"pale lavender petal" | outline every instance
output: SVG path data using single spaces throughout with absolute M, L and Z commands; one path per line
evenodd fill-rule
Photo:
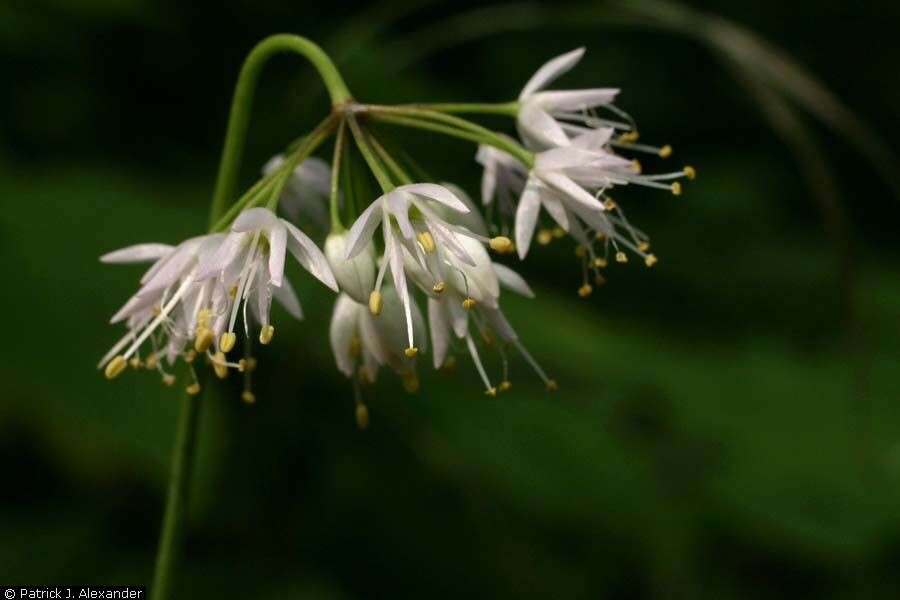
M 559 56 L 552 59 L 540 67 L 528 81 L 520 94 L 519 99 L 523 100 L 535 92 L 545 87 L 550 83 L 575 66 L 584 54 L 585 49 L 582 47 Z
M 347 240 L 346 249 L 346 257 L 348 260 L 353 258 L 357 255 L 371 242 L 374 232 L 382 220 L 383 214 L 381 198 L 375 201 L 361 213 L 350 229 Z
M 311 239 L 289 222 L 282 221 L 290 234 L 287 241 L 288 248 L 299 263 L 315 277 L 335 292 L 339 291 L 338 286 L 327 260 L 322 252 Z
M 516 245 L 520 259 L 524 259 L 527 254 L 537 223 L 540 207 L 540 195 L 535 185 L 529 184 L 525 189 L 520 199 L 516 212 L 515 229 Z
M 170 254 L 174 248 L 170 245 L 157 243 L 145 243 L 131 246 L 107 253 L 100 257 L 100 261 L 104 263 L 113 264 L 138 263 L 143 262 L 154 261 Z
M 518 273 L 502 264 L 497 263 L 493 263 L 493 268 L 502 286 L 518 294 L 528 298 L 534 298 L 535 294 L 525 280 Z

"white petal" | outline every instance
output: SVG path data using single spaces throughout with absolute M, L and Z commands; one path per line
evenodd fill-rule
M 354 377 L 356 361 L 351 352 L 352 340 L 356 333 L 359 311 L 359 305 L 345 294 L 340 294 L 336 301 L 330 324 L 329 333 L 330 344 L 339 370 L 348 377 Z
M 269 242 L 269 260 L 268 267 L 272 285 L 277 287 L 282 284 L 285 261 L 286 248 L 287 244 L 287 229 L 284 220 L 278 219 L 275 224 L 267 230 Z
M 561 193 L 564 200 L 569 200 L 581 205 L 587 209 L 599 212 L 603 212 L 605 209 L 604 205 L 595 197 L 573 181 L 568 177 L 560 173 L 554 172 L 542 173 L 541 177 L 543 181 L 557 191 Z
M 493 263 L 493 268 L 500 282 L 503 287 L 528 298 L 534 298 L 535 294 L 525 280 L 515 271 L 499 263 Z
M 434 298 L 428 298 L 428 317 L 433 349 L 433 364 L 436 369 L 442 366 L 446 357 L 449 346 L 449 320 L 444 309 L 442 300 L 438 300 Z
M 530 100 L 539 104 L 549 111 L 567 111 L 574 112 L 586 110 L 602 105 L 611 104 L 620 90 L 611 88 L 596 88 L 592 89 L 557 91 L 549 91 L 539 92 L 533 95 Z
M 526 185 L 526 187 L 520 199 L 516 212 L 515 229 L 516 245 L 520 259 L 524 259 L 527 254 L 537 223 L 540 207 L 540 199 L 538 189 L 532 184 Z
M 403 236 L 408 239 L 413 238 L 415 234 L 408 215 L 411 197 L 397 189 L 382 197 L 382 201 L 388 213 L 394 217 Z
M 518 339 L 518 336 L 503 314 L 499 309 L 486 309 L 481 310 L 481 313 L 486 319 L 491 327 L 499 337 L 505 341 L 510 342 Z
M 341 290 L 356 301 L 365 304 L 368 300 L 370 294 L 374 287 L 375 279 L 375 262 L 371 243 L 364 250 L 351 259 L 346 260 L 346 244 L 348 237 L 348 233 L 331 234 L 326 238 L 324 252 Z
M 568 232 L 570 227 L 568 213 L 557 195 L 550 193 L 548 189 L 548 193 L 542 194 L 541 197 L 542 204 L 553 219 L 563 230 Z
M 582 47 L 559 56 L 552 59 L 540 67 L 528 81 L 520 94 L 519 99 L 523 100 L 530 95 L 544 87 L 575 66 L 584 54 L 585 49 Z
M 209 253 L 201 259 L 195 278 L 199 281 L 215 276 L 222 272 L 234 262 L 244 248 L 248 237 L 248 233 L 238 232 L 229 232 L 215 251 Z
M 311 239 L 289 222 L 282 221 L 289 234 L 287 242 L 287 247 L 298 262 L 310 273 L 335 292 L 339 291 L 337 283 L 324 255 Z
M 170 245 L 157 243 L 147 243 L 130 246 L 105 254 L 100 257 L 100 262 L 111 264 L 138 263 L 157 260 L 171 253 L 174 247 Z
M 370 244 L 375 230 L 381 222 L 383 215 L 381 198 L 375 201 L 361 213 L 350 229 L 347 241 L 346 259 L 350 259 L 354 257 Z
M 418 184 L 411 184 L 398 187 L 396 191 L 403 191 L 425 197 L 436 201 L 452 209 L 462 213 L 468 213 L 470 209 L 467 205 L 454 195 L 450 190 L 443 186 L 435 184 L 424 183 Z
M 572 139 L 571 145 L 575 147 L 591 150 L 602 150 L 608 143 L 616 131 L 610 127 L 598 127 L 579 135 Z
M 256 279 L 256 316 L 258 321 L 262 326 L 266 326 L 270 324 L 270 311 L 272 300 L 272 288 L 268 283 L 264 268 L 258 268 Z
M 520 133 L 528 145 L 534 149 L 539 149 L 557 146 L 564 146 L 569 144 L 569 138 L 557 121 L 539 105 L 532 103 L 525 103 L 520 110 L 517 121 L 517 125 Z
M 290 282 L 286 278 L 283 279 L 281 287 L 273 287 L 271 290 L 274 297 L 285 309 L 291 316 L 298 320 L 302 320 L 303 316 L 302 309 L 298 298 Z
M 267 230 L 277 224 L 278 219 L 272 210 L 262 207 L 255 207 L 241 212 L 231 226 L 231 230 L 237 232 L 243 232 L 259 230 Z

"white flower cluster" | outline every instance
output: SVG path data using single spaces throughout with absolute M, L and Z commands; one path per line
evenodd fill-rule
M 516 103 L 518 132 L 524 144 L 448 115 L 397 108 L 385 118 L 477 140 L 484 136 L 475 159 L 484 167 L 481 194 L 492 222 L 488 224 L 469 197 L 453 184 L 411 183 L 373 137 L 362 131 L 355 119 L 367 116 L 367 105 L 352 104 L 334 117 L 340 121 L 334 166 L 314 157 L 277 156 L 264 167 L 265 177 L 282 182 L 266 207 L 248 200 L 225 231 L 189 239 L 174 247 L 163 244 L 141 244 L 103 255 L 106 263 L 152 262 L 137 292 L 112 318 L 113 323 L 124 322 L 128 331 L 99 363 L 111 380 L 130 367 L 157 370 L 166 384 L 174 383 L 173 365 L 180 359 L 188 365 L 190 394 L 201 391 L 195 366 L 199 357 L 222 379 L 233 369 L 244 373 L 244 401 L 255 401 L 250 385 L 253 339 L 269 345 L 275 332 L 270 309 L 274 297 L 293 318 L 302 319 L 300 303 L 284 272 L 287 252 L 314 277 L 338 294 L 330 326 L 330 342 L 338 369 L 355 383 L 358 422 L 364 427 L 369 415 L 359 396 L 359 385 L 374 383 L 382 366 L 395 372 L 409 392 L 418 390 L 417 361 L 429 348 L 434 368 L 450 368 L 456 350 L 469 354 L 489 396 L 511 388 L 506 349 L 516 349 L 549 390 L 557 387 L 526 349 L 501 310 L 501 291 L 508 290 L 529 298 L 535 294 L 514 270 L 493 261 L 488 250 L 525 258 L 536 231 L 540 244 L 567 233 L 576 240 L 586 276 L 579 294 L 590 295 L 587 271 L 592 268 L 599 283 L 611 246 L 619 263 L 627 260 L 623 248 L 640 255 L 649 267 L 656 261 L 644 234 L 632 227 L 616 203 L 606 195 L 613 186 L 637 184 L 680 192 L 679 177 L 694 177 L 693 169 L 660 175 L 642 175 L 637 162 L 619 155 L 622 150 L 652 151 L 666 158 L 672 149 L 639 145 L 632 120 L 613 105 L 617 89 L 547 91 L 546 86 L 577 63 L 584 51 L 579 49 L 549 61 L 529 80 Z M 357 213 L 349 230 L 340 225 L 338 205 L 353 208 L 338 189 L 339 156 L 346 123 L 385 192 Z M 331 201 L 331 228 L 322 250 L 293 223 L 274 214 L 277 205 L 291 220 L 327 228 Z M 501 365 L 499 376 L 491 376 L 480 353 L 495 352 Z M 398 176 L 398 182 L 378 170 L 373 146 Z M 238 344 L 239 318 L 243 326 L 243 359 L 228 358 Z M 556 227 L 537 229 L 542 207 Z M 427 299 L 427 317 L 419 310 L 416 289 Z M 623 120 L 599 118 L 602 109 Z

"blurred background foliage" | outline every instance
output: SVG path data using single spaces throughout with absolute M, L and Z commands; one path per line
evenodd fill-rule
M 308 35 L 334 54 L 357 98 L 376 102 L 510 100 L 544 59 L 585 44 L 588 56 L 565 80 L 567 86 L 621 86 L 621 105 L 638 119 L 644 139 L 675 144 L 675 162 L 697 165 L 700 175 L 681 199 L 637 189 L 616 195 L 632 220 L 652 234 L 660 264 L 651 272 L 632 264 L 611 269 L 608 284 L 586 301 L 578 299 L 579 270 L 568 241 L 535 250 L 521 268 L 540 294 L 534 302 L 508 297 L 506 310 L 533 352 L 562 385 L 549 396 L 520 360 L 513 364 L 513 391 L 495 400 L 484 397 L 467 359 L 452 378 L 423 369 L 423 389 L 410 397 L 387 373 L 367 395 L 373 426 L 363 434 L 354 428 L 351 389 L 334 367 L 326 339 L 332 296 L 297 273 L 307 320 L 293 324 L 281 313 L 278 341 L 263 353 L 256 406 L 244 406 L 232 392 L 205 404 L 187 544 L 176 597 L 316 598 L 456 596 L 594 598 L 896 597 L 900 592 L 900 414 L 896 368 L 900 357 L 896 166 L 891 153 L 900 137 L 900 80 L 896 77 L 898 4 L 890 2 L 657 1 L 565 3 L 207 1 L 95 0 L 4 0 L 0 2 L 0 194 L 6 343 L 2 347 L 0 413 L 0 583 L 147 583 L 151 574 L 180 393 L 134 373 L 108 384 L 93 367 L 117 335 L 106 320 L 132 291 L 139 269 L 100 267 L 98 254 L 139 241 L 173 242 L 203 229 L 231 93 L 243 55 L 263 36 L 282 31 Z M 258 98 L 243 176 L 248 184 L 267 158 L 316 122 L 328 103 L 310 68 L 286 56 L 267 69 Z M 394 138 L 433 172 L 476 193 L 479 175 L 470 146 L 417 133 Z

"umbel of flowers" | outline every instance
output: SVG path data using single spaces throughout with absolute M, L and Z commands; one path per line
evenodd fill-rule
M 323 121 L 267 164 L 260 179 L 231 206 L 210 232 L 172 245 L 146 242 L 101 256 L 105 263 L 149 263 L 138 290 L 110 320 L 125 325 L 125 334 L 98 364 L 110 380 L 129 368 L 156 371 L 166 385 L 176 384 L 178 370 L 189 395 L 200 393 L 199 369 L 209 368 L 220 379 L 235 371 L 244 376 L 243 400 L 252 403 L 253 346 L 273 343 L 277 330 L 271 307 L 275 299 L 292 318 L 302 319 L 301 303 L 284 271 L 287 260 L 295 260 L 304 271 L 337 294 L 329 334 L 337 368 L 354 383 L 358 424 L 363 428 L 369 419 L 359 386 L 374 383 L 382 368 L 395 372 L 409 392 L 418 390 L 422 355 L 430 352 L 433 368 L 449 368 L 457 351 L 468 354 L 489 396 L 510 389 L 509 350 L 522 357 L 549 390 L 557 386 L 526 348 L 503 312 L 504 291 L 532 298 L 530 286 L 513 269 L 494 260 L 499 254 L 525 260 L 535 238 L 542 246 L 567 235 L 574 240 L 582 278 L 578 293 L 585 298 L 604 280 L 601 272 L 612 261 L 625 264 L 633 254 L 650 267 L 657 263 L 646 234 L 633 226 L 612 194 L 615 188 L 637 185 L 682 194 L 681 178 L 694 179 L 691 166 L 668 173 L 644 174 L 635 152 L 670 157 L 672 148 L 639 144 L 635 122 L 615 104 L 619 90 L 606 88 L 558 90 L 547 88 L 581 59 L 583 48 L 550 60 L 530 78 L 515 101 L 499 104 L 422 104 L 389 106 L 360 103 L 343 93 Z M 392 127 L 414 128 L 426 135 L 444 135 L 472 142 L 483 173 L 479 207 L 461 188 L 425 174 L 405 153 L 394 151 L 383 134 Z M 462 114 L 502 114 L 514 118 L 519 140 L 458 116 Z M 364 163 L 380 191 L 366 197 L 354 180 L 354 161 Z M 331 138 L 334 144 L 324 159 L 313 155 Z M 484 358 L 494 354 L 497 370 L 489 369 Z M 322 249 L 312 240 L 325 238 Z

